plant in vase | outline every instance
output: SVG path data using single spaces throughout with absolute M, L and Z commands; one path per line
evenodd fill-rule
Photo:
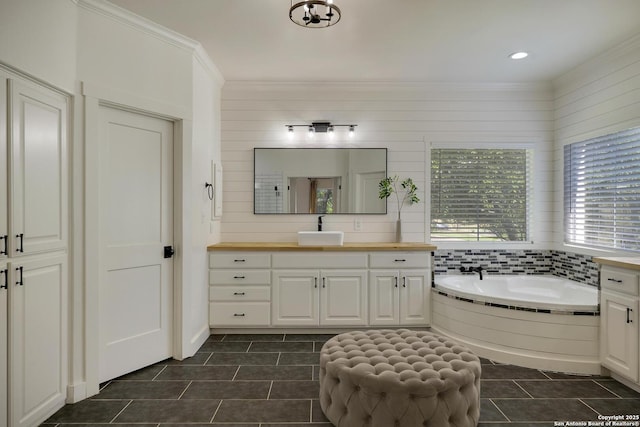
M 398 217 L 396 223 L 396 242 L 402 242 L 401 217 L 401 210 L 405 203 L 411 205 L 420 201 L 420 200 L 416 193 L 418 189 L 411 178 L 406 178 L 402 182 L 396 174 L 395 176 L 382 179 L 379 183 L 379 199 L 385 199 L 392 195 L 390 194 L 395 194 L 398 208 Z

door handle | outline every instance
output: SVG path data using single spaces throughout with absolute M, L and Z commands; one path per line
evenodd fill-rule
M 24 253 L 23 242 L 24 233 L 19 233 L 21 234 L 17 234 L 16 237 L 18 240 L 19 244 L 17 250 L 16 248 L 16 252 Z
M 0 284 L 0 289 L 8 289 L 8 270 L 6 269 L 4 270 L 0 270 L 0 273 L 4 274 L 4 283 L 2 284 Z
M 23 278 L 23 267 L 21 266 L 17 268 L 16 269 L 16 270 L 19 274 L 19 279 L 20 280 L 16 281 L 16 285 L 22 286 L 24 285 Z
M 172 258 L 175 252 L 172 246 L 164 246 L 164 257 L 165 259 L 170 258 Z

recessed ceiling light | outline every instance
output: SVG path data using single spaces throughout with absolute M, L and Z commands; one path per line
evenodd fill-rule
M 528 53 L 523 51 L 519 52 L 516 52 L 509 55 L 509 58 L 514 59 L 523 59 L 527 57 L 528 55 Z

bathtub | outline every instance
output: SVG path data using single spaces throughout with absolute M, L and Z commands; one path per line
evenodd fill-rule
M 553 276 L 521 275 L 485 275 L 481 281 L 477 275 L 447 275 L 435 276 L 432 291 L 432 329 L 436 332 L 448 335 L 466 345 L 480 356 L 502 363 L 506 363 L 538 369 L 581 374 L 601 374 L 599 358 L 599 317 L 598 290 L 594 287 Z
M 435 288 L 449 294 L 468 299 L 513 307 L 519 307 L 544 311 L 589 312 L 596 313 L 598 309 L 598 292 L 597 288 L 566 279 L 553 276 L 523 275 L 485 275 L 481 281 L 477 275 L 446 275 L 444 276 L 435 276 Z

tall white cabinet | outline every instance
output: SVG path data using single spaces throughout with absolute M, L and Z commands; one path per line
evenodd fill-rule
M 68 191 L 67 140 L 68 96 L 11 73 L 0 70 L 0 349 L 0 427 L 28 427 L 38 425 L 65 404 L 68 377 L 67 296 L 68 283 L 67 270 Z
M 601 282 L 601 319 L 600 354 L 602 365 L 619 375 L 640 386 L 640 360 L 638 355 L 640 350 L 640 330 L 639 326 L 640 294 L 640 269 L 634 270 L 605 265 L 601 270 L 600 278 Z

